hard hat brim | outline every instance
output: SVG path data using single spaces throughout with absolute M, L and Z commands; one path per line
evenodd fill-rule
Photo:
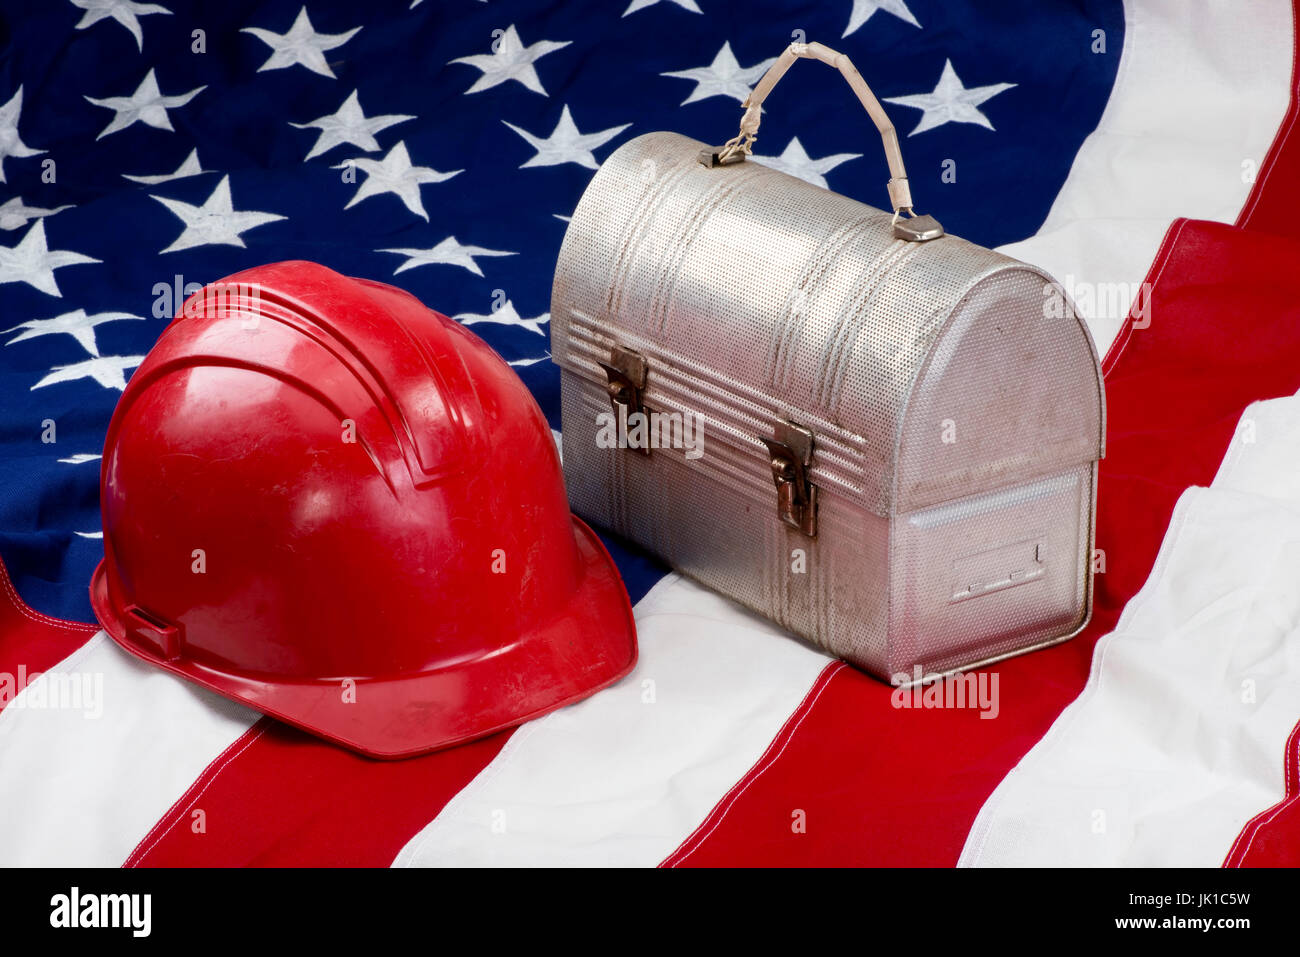
M 112 639 L 132 655 L 217 693 L 318 736 L 378 759 L 397 759 L 434 751 L 483 737 L 577 701 L 621 679 L 631 671 L 638 657 L 632 608 L 616 567 L 596 535 L 576 516 L 571 518 L 581 571 L 578 587 L 562 616 L 540 623 L 509 645 L 472 660 L 458 660 L 441 669 L 409 676 L 338 676 L 330 679 L 291 681 L 279 676 L 239 674 L 214 668 L 186 656 L 182 639 L 174 657 L 165 657 L 157 647 L 132 639 L 123 610 L 111 599 L 103 560 L 91 578 L 90 597 L 97 619 Z

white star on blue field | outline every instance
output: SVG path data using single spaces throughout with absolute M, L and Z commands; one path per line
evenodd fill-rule
M 757 0 L 742 7 L 720 0 L 262 0 L 0 0 L 0 438 L 0 552 L 24 597 L 46 612 L 90 621 L 85 585 L 99 556 L 98 456 L 115 402 L 189 292 L 240 270 L 279 260 L 312 260 L 349 275 L 397 285 L 486 341 L 526 383 L 553 428 L 559 428 L 559 374 L 550 356 L 552 274 L 571 214 L 590 178 L 630 138 L 669 129 L 715 146 L 736 135 L 743 99 L 791 40 L 819 41 L 850 55 L 898 127 L 918 212 L 935 214 L 949 231 L 990 247 L 1036 232 L 1108 98 L 1125 37 L 1121 0 L 1078 0 L 1067 13 L 1035 0 Z M 769 97 L 751 162 L 881 207 L 888 177 L 878 134 L 839 74 L 822 64 L 800 61 Z M 634 597 L 659 574 L 651 563 L 607 539 Z M 1098 28 L 1116 55 L 1096 56 L 1089 47 Z

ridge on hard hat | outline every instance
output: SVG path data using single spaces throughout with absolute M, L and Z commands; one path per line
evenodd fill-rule
M 91 598 L 98 621 L 120 646 L 150 663 L 324 738 L 376 757 L 395 758 L 426 752 L 485 735 L 582 698 L 628 673 L 636 659 L 635 630 L 629 600 L 613 563 L 592 531 L 569 512 L 558 455 L 546 420 L 519 376 L 476 335 L 402 291 L 305 262 L 285 262 L 239 272 L 191 297 L 128 382 L 107 431 L 100 479 L 105 555 L 91 582 Z

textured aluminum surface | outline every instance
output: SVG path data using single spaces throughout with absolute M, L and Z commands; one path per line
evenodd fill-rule
M 880 677 L 951 672 L 1067 637 L 1084 624 L 1090 612 L 1095 463 L 1102 453 L 1104 418 L 1100 371 L 1089 334 L 1050 279 L 1034 268 L 952 236 L 918 243 L 893 238 L 888 214 L 751 161 L 709 169 L 696 160 L 705 144 L 668 132 L 633 139 L 607 159 L 578 204 L 559 255 L 551 310 L 553 358 L 561 366 L 565 477 L 574 511 L 647 547 L 680 570 Z M 642 398 L 647 410 L 702 415 L 703 456 L 689 459 L 680 448 L 655 448 L 650 455 L 597 444 L 598 416 L 611 410 L 605 369 L 615 345 L 641 353 L 650 365 Z M 816 444 L 808 478 L 818 489 L 817 532 L 811 537 L 780 522 L 768 448 L 780 418 L 812 430 Z

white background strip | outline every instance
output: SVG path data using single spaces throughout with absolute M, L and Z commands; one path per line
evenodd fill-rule
M 1250 176 L 1263 160 L 1288 110 L 1293 56 L 1293 18 L 1290 0 L 1254 0 L 1246 5 L 1205 0 L 1142 0 L 1125 4 L 1126 28 L 1118 76 L 1098 128 L 1086 139 L 1043 226 L 1033 238 L 1000 248 L 1003 253 L 1042 267 L 1073 294 L 1102 355 L 1114 339 L 1172 221 L 1181 217 L 1234 222 L 1253 187 Z

